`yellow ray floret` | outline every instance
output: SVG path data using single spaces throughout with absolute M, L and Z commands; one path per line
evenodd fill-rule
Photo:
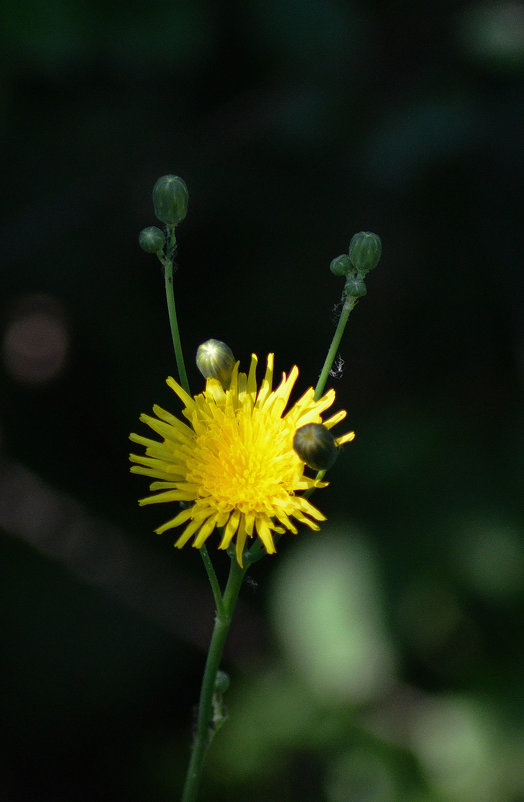
M 258 535 L 268 554 L 276 552 L 273 533 L 298 532 L 292 518 L 316 530 L 325 516 L 298 492 L 324 487 L 326 483 L 305 474 L 305 465 L 292 447 L 296 429 L 309 423 L 322 423 L 330 429 L 347 415 L 344 410 L 323 421 L 321 414 L 333 404 L 336 395 L 332 389 L 315 402 L 312 387 L 285 413 L 289 398 L 298 376 L 298 370 L 295 366 L 276 389 L 272 389 L 274 356 L 269 354 L 265 375 L 259 388 L 256 381 L 257 356 L 252 355 L 249 374 L 240 373 L 236 363 L 229 388 L 225 390 L 217 379 L 208 379 L 203 393 L 192 397 L 171 377 L 166 382 L 184 404 L 182 412 L 187 424 L 156 405 L 153 409 L 155 417 L 143 414 L 140 419 L 161 437 L 161 442 L 131 433 L 130 439 L 145 448 L 145 456 L 130 454 L 131 471 L 154 478 L 149 490 L 156 493 L 141 500 L 140 504 L 175 502 L 179 508 L 177 514 L 157 529 L 158 534 L 185 524 L 175 546 L 181 548 L 193 537 L 193 547 L 200 548 L 216 528 L 223 529 L 219 548 L 227 550 L 236 538 L 236 559 L 241 566 L 246 541 Z M 338 446 L 354 439 L 354 431 L 335 439 Z

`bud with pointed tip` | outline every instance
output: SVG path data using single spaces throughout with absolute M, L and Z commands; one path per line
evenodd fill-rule
M 196 363 L 199 370 L 206 379 L 217 378 L 225 389 L 229 388 L 232 372 L 236 362 L 232 351 L 226 343 L 215 339 L 209 339 L 200 345 L 197 350 Z
M 188 192 L 187 187 L 183 179 L 176 175 L 168 174 L 158 179 L 154 186 L 152 195 L 155 214 L 160 221 L 168 225 L 177 225 L 186 217 L 188 204 Z
M 163 249 L 165 242 L 165 237 L 163 232 L 156 226 L 151 226 L 141 230 L 139 237 L 139 245 L 146 253 L 155 254 Z
M 221 694 L 225 693 L 228 689 L 230 685 L 230 677 L 226 672 L 222 670 L 218 670 L 215 679 L 215 683 L 214 685 L 215 691 Z
M 382 247 L 380 237 L 374 233 L 362 231 L 354 235 L 351 240 L 349 247 L 349 257 L 353 265 L 359 273 L 365 274 L 373 269 L 377 266 L 381 256 Z
M 335 439 L 329 430 L 324 425 L 316 423 L 311 423 L 301 427 L 296 431 L 293 442 L 293 448 L 298 455 L 308 466 L 317 471 L 329 469 L 336 461 L 338 454 L 338 449 Z
M 344 293 L 348 296 L 354 297 L 358 298 L 363 297 L 367 294 L 367 289 L 364 281 L 362 277 L 358 275 L 349 276 L 346 281 L 344 288 Z
M 333 274 L 337 276 L 345 276 L 352 269 L 352 265 L 348 254 L 341 254 L 333 259 L 330 264 L 330 269 Z

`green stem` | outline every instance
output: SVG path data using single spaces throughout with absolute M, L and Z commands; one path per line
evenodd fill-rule
M 198 792 L 205 758 L 214 734 L 212 716 L 212 706 L 215 689 L 215 682 L 239 593 L 247 568 L 241 568 L 233 557 L 231 561 L 230 572 L 223 598 L 222 611 L 217 613 L 206 661 L 200 696 L 196 732 L 182 796 L 180 802 L 195 802 Z
M 252 565 L 267 555 L 265 548 L 258 537 L 255 542 L 248 551 L 244 552 L 244 561 L 247 567 Z M 279 537 L 277 534 L 274 538 L 275 544 L 278 542 Z
M 183 388 L 190 394 L 190 390 L 183 355 L 177 318 L 174 294 L 173 278 L 174 266 L 174 256 L 176 248 L 175 226 L 167 226 L 168 238 L 167 249 L 167 256 L 161 260 L 164 270 L 166 298 L 172 339 L 180 382 Z
M 317 400 L 322 396 L 332 366 L 337 354 L 341 340 L 351 312 L 358 300 L 356 297 L 346 296 L 344 302 L 341 314 L 329 349 L 319 378 L 315 390 L 314 399 Z M 262 544 L 258 538 L 254 545 L 246 552 L 245 557 L 247 565 L 252 565 L 263 557 L 266 553 Z M 312 488 L 302 495 L 305 498 L 309 498 L 316 488 Z M 316 477 L 317 481 L 323 479 L 326 471 L 319 471 Z
M 315 400 L 317 400 L 322 396 L 332 366 L 337 354 L 344 330 L 348 321 L 349 316 L 352 310 L 357 303 L 358 299 L 351 296 L 346 296 L 336 330 L 327 355 L 318 381 L 315 390 Z
M 203 545 L 199 550 L 208 576 L 214 597 L 217 614 L 220 618 L 224 613 L 222 595 L 214 567 L 205 545 Z

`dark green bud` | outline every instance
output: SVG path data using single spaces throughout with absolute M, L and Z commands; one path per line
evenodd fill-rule
M 351 240 L 349 247 L 349 257 L 354 267 L 362 274 L 366 274 L 377 266 L 381 256 L 382 247 L 380 237 L 372 232 L 366 232 L 362 231 L 354 235 Z
M 144 229 L 140 232 L 139 239 L 139 245 L 146 253 L 155 254 L 163 249 L 165 242 L 165 237 L 163 232 L 159 228 L 152 226 Z
M 232 372 L 236 362 L 232 351 L 224 342 L 213 339 L 209 339 L 198 347 L 197 351 L 196 362 L 198 369 L 206 379 L 217 378 L 225 389 L 229 388 Z
M 348 254 L 341 254 L 333 259 L 330 264 L 330 269 L 333 274 L 337 276 L 343 276 L 347 275 L 352 268 L 351 262 Z
M 230 685 L 230 678 L 228 674 L 222 670 L 218 670 L 215 678 L 215 682 L 214 687 L 215 691 L 221 694 L 225 693 L 228 689 Z
M 293 448 L 298 455 L 308 466 L 317 471 L 329 469 L 336 461 L 338 454 L 338 448 L 336 444 L 335 439 L 331 433 L 324 425 L 316 423 L 312 423 L 301 427 L 296 431 L 293 442 Z
M 186 217 L 188 204 L 188 192 L 187 187 L 182 178 L 174 175 L 165 175 L 158 179 L 155 184 L 153 190 L 153 204 L 156 217 L 162 222 L 169 225 L 177 225 Z
M 367 289 L 364 280 L 360 276 L 356 275 L 357 276 L 349 276 L 346 281 L 344 288 L 344 292 L 346 295 L 358 298 L 365 296 L 367 293 Z

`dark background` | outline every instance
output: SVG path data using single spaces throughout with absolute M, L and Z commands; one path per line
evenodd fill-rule
M 140 228 L 155 223 L 150 192 L 159 174 L 179 173 L 190 187 L 189 214 L 178 230 L 177 305 L 192 387 L 201 389 L 192 354 L 207 337 L 223 338 L 247 367 L 250 353 L 276 352 L 277 371 L 300 365 L 299 391 L 315 383 L 334 329 L 341 284 L 327 269 L 358 229 L 377 231 L 383 239 L 383 256 L 342 342 L 343 374 L 331 381 L 358 439 L 346 448 L 316 504 L 329 516 L 322 532 L 282 538 L 278 555 L 257 565 L 243 594 L 224 662 L 233 679 L 227 701 L 231 716 L 212 749 L 202 800 L 369 802 L 517 802 L 524 800 L 523 617 L 524 560 L 522 491 L 524 428 L 522 401 L 524 330 L 522 311 L 524 134 L 524 10 L 521 3 L 349 2 L 154 0 L 150 2 L 3 0 L 0 31 L 3 175 L 1 238 L 0 488 L 3 729 L 8 735 L 0 783 L 5 800 L 114 800 L 162 802 L 179 798 L 213 608 L 198 553 L 172 550 L 173 534 L 157 538 L 152 530 L 170 514 L 158 507 L 137 509 L 147 481 L 127 473 L 128 434 L 154 403 L 179 409 L 163 380 L 175 371 L 159 264 L 136 245 Z

